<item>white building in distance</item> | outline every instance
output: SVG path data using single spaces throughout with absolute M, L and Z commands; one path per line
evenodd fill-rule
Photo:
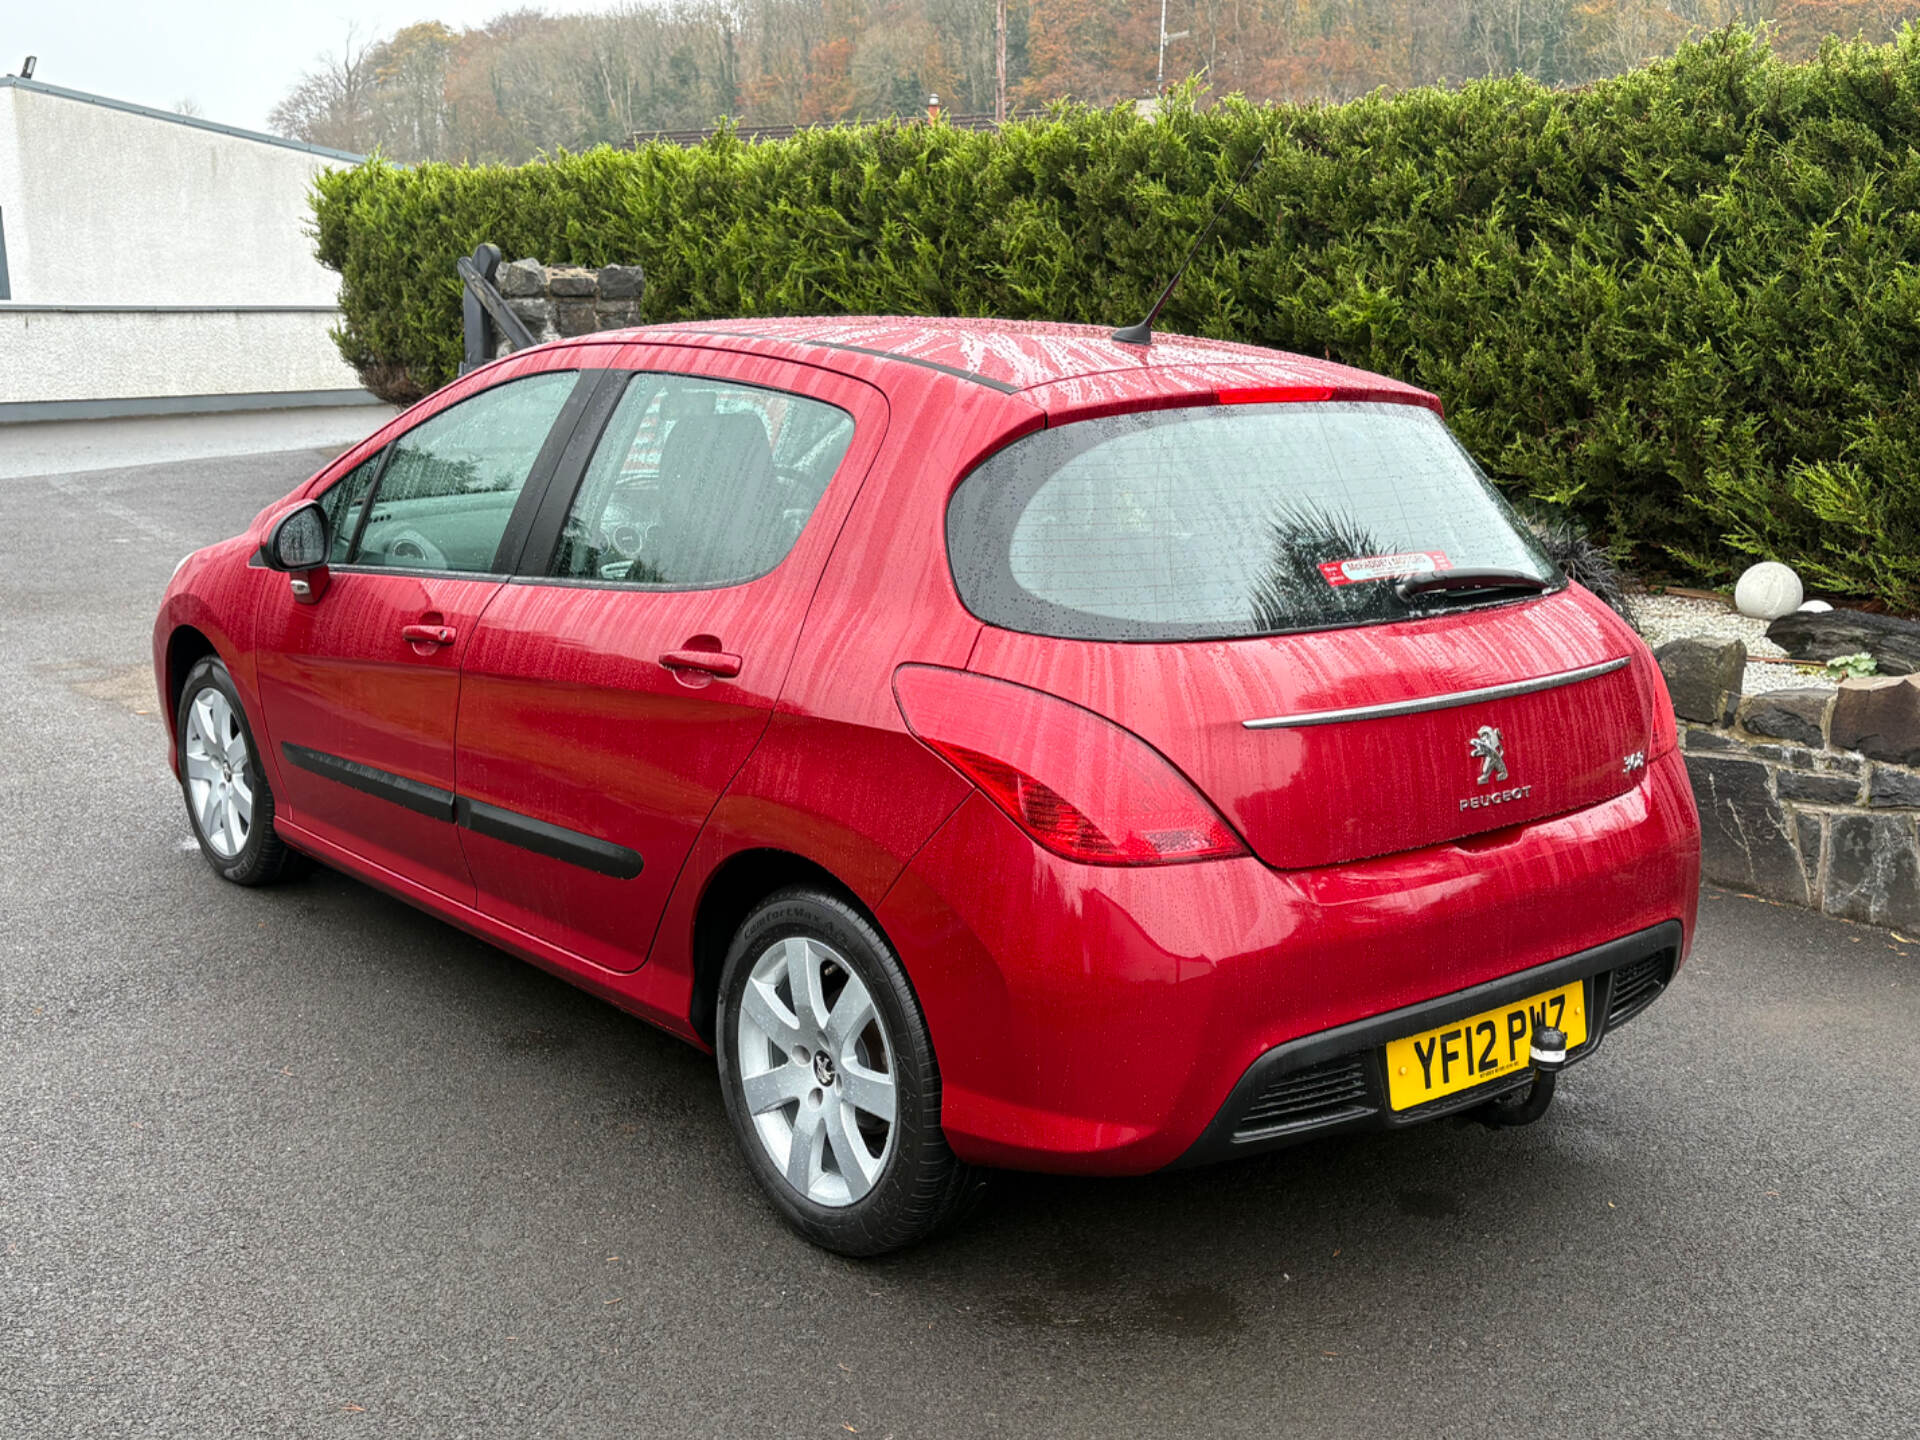
M 308 200 L 312 178 L 324 168 L 353 165 L 358 156 L 10 76 L 0 77 L 0 445 L 22 425 L 138 417 L 327 409 L 374 404 L 327 333 L 336 321 L 337 278 L 314 259 Z M 364 410 L 357 432 L 373 429 L 380 415 Z

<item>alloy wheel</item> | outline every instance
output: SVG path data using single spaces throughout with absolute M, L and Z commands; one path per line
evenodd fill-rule
M 252 826 L 254 790 L 247 744 L 235 709 L 221 691 L 211 686 L 200 691 L 187 710 L 184 752 L 188 800 L 202 835 L 214 853 L 223 860 L 233 860 L 245 848 Z
M 892 1042 L 866 985 L 837 951 L 815 938 L 792 936 L 772 943 L 753 964 L 738 1011 L 736 1055 L 746 1110 L 769 1158 L 790 1187 L 816 1205 L 838 1208 L 859 1202 L 872 1188 L 893 1150 L 897 1104 L 896 1072 Z

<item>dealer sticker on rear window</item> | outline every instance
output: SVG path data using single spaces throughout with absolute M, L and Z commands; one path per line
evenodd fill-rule
M 1450 569 L 1452 565 L 1446 553 L 1439 551 L 1421 551 L 1322 562 L 1318 568 L 1329 584 L 1336 587 L 1350 584 L 1411 575 L 1422 575 Z

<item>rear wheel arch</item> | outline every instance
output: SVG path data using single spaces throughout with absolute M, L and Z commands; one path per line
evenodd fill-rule
M 734 854 L 717 867 L 705 886 L 695 913 L 691 951 L 693 974 L 689 1021 L 705 1043 L 713 1045 L 719 988 L 727 953 L 736 933 L 749 914 L 764 900 L 778 891 L 799 885 L 823 890 L 845 901 L 880 934 L 885 933 L 872 911 L 841 879 L 821 865 L 793 852 L 761 847 Z

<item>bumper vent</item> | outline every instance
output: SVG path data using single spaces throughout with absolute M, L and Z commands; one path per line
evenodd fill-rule
M 1371 1111 L 1363 1056 L 1357 1053 L 1282 1076 L 1262 1090 L 1235 1127 L 1235 1136 L 1244 1136 L 1307 1123 L 1317 1124 Z
M 1650 956 L 1622 967 L 1614 972 L 1607 1018 L 1607 1028 L 1612 1029 L 1635 1016 L 1655 999 L 1670 978 L 1672 957 L 1664 953 Z

